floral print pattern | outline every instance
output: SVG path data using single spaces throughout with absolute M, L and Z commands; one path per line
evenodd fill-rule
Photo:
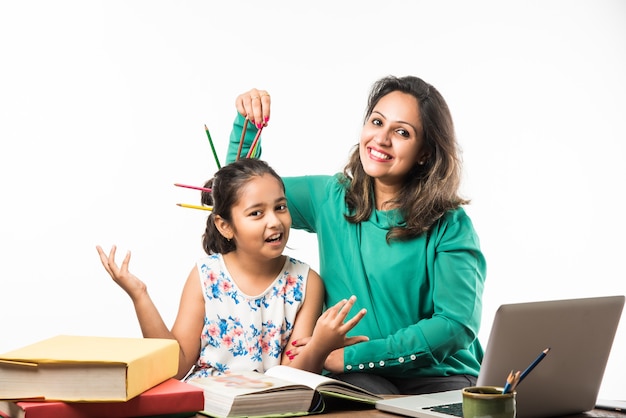
M 188 378 L 202 377 L 216 373 L 222 373 L 232 370 L 256 370 L 262 372 L 272 366 L 280 364 L 282 352 L 291 335 L 296 315 L 304 299 L 309 266 L 288 256 L 281 272 L 275 280 L 262 294 L 254 296 L 247 295 L 239 289 L 227 270 L 220 254 L 213 254 L 197 262 L 205 300 L 205 318 L 202 332 L 200 357 L 193 371 Z

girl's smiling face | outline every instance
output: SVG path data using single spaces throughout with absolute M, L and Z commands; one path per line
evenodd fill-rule
M 262 259 L 273 259 L 281 256 L 288 240 L 291 223 L 291 217 L 287 207 L 287 202 L 281 183 L 275 178 L 268 174 L 252 178 L 240 191 L 240 196 L 237 202 L 232 208 L 232 225 L 228 225 L 220 221 L 220 225 L 226 226 L 227 237 L 235 240 L 238 253 L 247 253 L 251 258 Z
M 364 170 L 368 175 L 374 178 L 376 183 L 380 183 L 391 186 L 401 185 L 408 172 L 424 158 L 423 133 L 418 100 L 412 95 L 398 91 L 393 91 L 380 99 L 363 126 L 360 142 L 360 156 Z

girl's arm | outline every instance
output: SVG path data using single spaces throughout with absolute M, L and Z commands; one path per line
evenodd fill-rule
M 180 379 L 186 375 L 199 358 L 201 341 L 200 341 L 205 315 L 205 301 L 203 296 L 199 276 L 198 269 L 195 265 L 191 270 L 186 282 L 181 296 L 178 313 L 171 332 L 179 343 L 181 350 L 179 360 L 179 372 L 176 377 Z
M 314 270 L 309 269 L 307 280 L 304 303 L 302 305 L 296 317 L 291 336 L 283 353 L 281 363 L 307 370 L 315 372 L 320 372 L 323 361 L 318 365 L 319 359 L 310 357 L 307 364 L 300 358 L 296 363 L 292 362 L 294 353 L 294 346 L 299 339 L 310 337 L 313 333 L 316 321 L 321 316 L 324 300 L 324 287 L 320 277 Z
M 168 329 L 159 312 L 148 293 L 146 285 L 129 271 L 130 251 L 126 255 L 120 267 L 115 262 L 116 246 L 112 247 L 109 256 L 97 245 L 97 250 L 104 267 L 113 279 L 129 296 L 133 303 L 142 333 L 144 338 L 154 338 L 175 339 L 179 344 L 179 366 L 176 378 L 184 377 L 198 357 L 200 346 L 200 336 L 204 315 L 204 301 L 202 296 L 197 273 L 197 269 L 192 270 L 184 287 L 178 314 L 172 332 Z

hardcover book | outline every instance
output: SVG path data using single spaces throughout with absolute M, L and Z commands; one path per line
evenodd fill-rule
M 53 417 L 66 418 L 110 418 L 149 417 L 178 414 L 177 416 L 195 416 L 197 412 L 202 410 L 204 406 L 204 397 L 203 390 L 173 378 L 171 378 L 151 388 L 126 402 L 81 402 L 75 403 L 56 401 L 0 401 L 0 416 L 4 415 L 14 418 L 49 418 Z
M 59 335 L 0 355 L 0 399 L 13 400 L 40 399 L 66 401 L 96 401 L 101 402 L 126 401 L 175 375 L 178 369 L 179 347 L 175 340 L 161 339 Z

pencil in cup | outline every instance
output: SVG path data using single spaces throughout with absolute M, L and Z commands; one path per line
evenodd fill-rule
M 529 373 L 542 361 L 550 350 L 550 346 L 542 351 L 532 363 L 522 372 L 519 371 L 515 373 L 509 388 L 508 389 L 506 384 L 504 389 L 503 393 L 514 391 L 519 384 L 520 384 L 522 380 L 526 378 Z M 508 383 L 508 377 L 507 379 L 507 385 Z

